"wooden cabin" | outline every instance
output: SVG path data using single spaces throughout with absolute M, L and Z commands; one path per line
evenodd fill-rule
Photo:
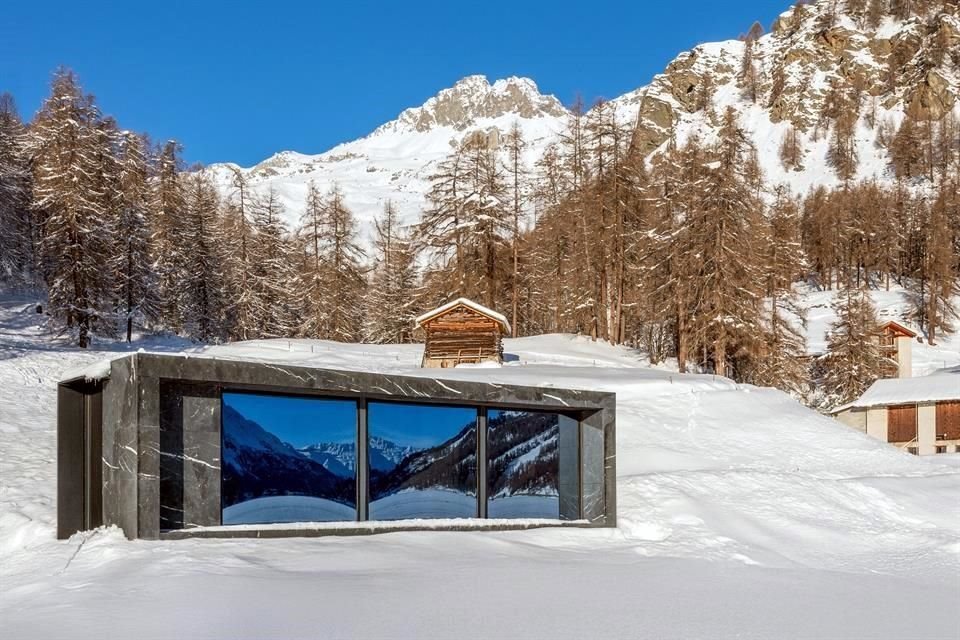
M 882 373 L 884 378 L 912 378 L 912 342 L 918 337 L 915 332 L 894 321 L 889 321 L 879 326 L 878 338 L 881 351 L 890 361 L 889 366 L 885 367 Z
M 505 316 L 466 298 L 459 298 L 424 314 L 416 319 L 416 328 L 425 331 L 425 344 L 422 368 L 451 368 L 463 363 L 503 362 L 502 336 L 510 334 L 511 328 Z

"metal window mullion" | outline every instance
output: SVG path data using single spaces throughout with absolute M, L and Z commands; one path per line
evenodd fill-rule
M 369 465 L 368 446 L 369 442 L 368 431 L 368 409 L 366 397 L 361 397 L 357 403 L 357 413 L 358 417 L 357 424 L 356 462 L 355 466 L 356 472 L 356 488 L 357 520 L 362 522 L 369 520 Z
M 477 480 L 477 498 L 478 502 L 477 517 L 483 519 L 488 518 L 487 489 L 487 471 L 488 467 L 487 462 L 487 407 L 479 407 L 477 413 L 477 431 L 476 436 L 477 450 L 477 454 L 476 458 L 477 462 L 475 475 Z
M 579 416 L 577 420 L 577 461 L 576 468 L 578 493 L 577 497 L 578 505 L 578 519 L 585 519 L 584 506 L 584 482 L 583 484 L 584 472 L 583 468 L 584 462 L 584 457 L 583 453 L 584 447 L 584 431 L 583 416 Z
M 83 487 L 82 491 L 83 501 L 83 530 L 89 530 L 92 518 L 91 509 L 91 494 L 92 490 L 90 469 L 92 453 L 92 440 L 90 432 L 91 426 L 91 401 L 89 393 L 83 394 L 83 419 L 82 438 L 83 446 L 82 483 Z

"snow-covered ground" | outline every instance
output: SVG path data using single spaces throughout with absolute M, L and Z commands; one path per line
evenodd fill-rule
M 960 467 L 952 457 L 920 459 L 873 440 L 805 408 L 779 392 L 734 384 L 726 380 L 646 369 L 636 353 L 570 336 L 545 336 L 506 341 L 510 362 L 503 368 L 445 370 L 446 377 L 610 390 L 617 393 L 618 528 L 610 530 L 548 529 L 520 532 L 399 532 L 367 537 L 255 540 L 126 541 L 117 530 L 100 530 L 55 541 L 55 383 L 64 371 L 111 355 L 108 351 L 81 352 L 44 333 L 27 299 L 0 298 L 0 631 L 3 638 L 306 637 L 423 638 L 522 637 L 957 638 L 960 634 Z M 253 357 L 332 367 L 437 375 L 417 368 L 420 347 L 276 341 L 195 349 L 199 357 Z M 133 345 L 150 350 L 181 349 L 178 341 L 155 339 Z
M 255 499 L 236 504 L 223 509 L 223 524 L 228 525 L 233 524 L 342 521 L 355 519 L 356 508 L 330 500 L 308 496 L 269 496 Z

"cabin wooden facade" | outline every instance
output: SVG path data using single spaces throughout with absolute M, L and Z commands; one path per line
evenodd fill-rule
M 882 377 L 887 378 L 908 378 L 912 376 L 912 342 L 918 337 L 915 332 L 894 321 L 889 321 L 879 326 L 878 337 L 881 353 L 888 358 L 889 363 L 883 368 Z
M 425 345 L 422 366 L 426 368 L 451 368 L 463 363 L 503 362 L 502 336 L 510 333 L 510 326 L 505 317 L 494 311 L 467 299 L 460 298 L 422 315 L 416 319 L 416 327 L 425 332 Z

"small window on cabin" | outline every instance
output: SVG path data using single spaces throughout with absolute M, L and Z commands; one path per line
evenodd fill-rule
M 946 446 L 937 446 L 936 449 L 936 453 L 939 454 L 943 454 L 947 452 L 947 450 Z

